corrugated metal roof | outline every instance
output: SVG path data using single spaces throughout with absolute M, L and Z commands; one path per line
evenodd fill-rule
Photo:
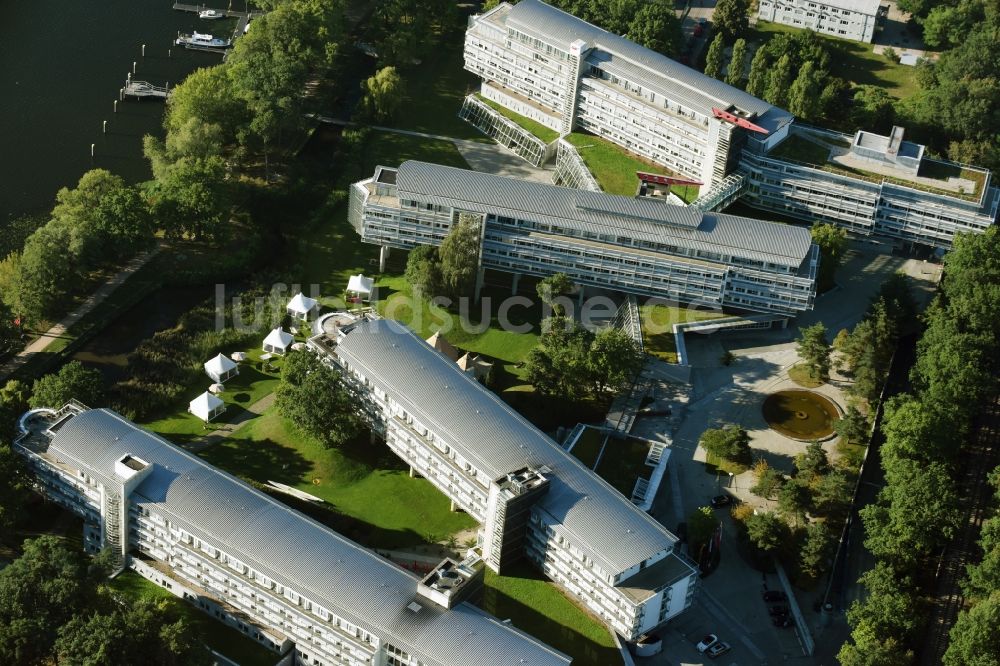
M 554 520 L 554 526 L 610 574 L 618 574 L 674 546 L 676 537 L 554 442 L 496 396 L 435 351 L 406 326 L 390 319 L 362 322 L 349 333 L 337 348 L 337 355 L 387 393 L 474 466 L 495 480 L 525 467 L 549 466 L 550 489 L 538 504 Z
M 49 448 L 49 454 L 91 474 L 108 486 L 114 486 L 114 463 L 127 452 L 155 465 L 153 470 L 132 494 L 133 501 L 163 515 L 189 532 L 343 618 L 414 654 L 425 663 L 452 666 L 479 664 L 510 666 L 523 664 L 566 665 L 569 658 L 466 603 L 447 611 L 421 599 L 422 610 L 416 613 L 406 608 L 415 598 L 418 579 L 379 556 L 158 437 L 129 422 L 110 410 L 90 410 L 70 419 L 55 436 Z
M 704 213 L 692 207 L 677 206 L 651 198 L 634 198 L 562 187 L 422 162 L 406 161 L 398 168 L 397 183 L 400 200 L 409 194 L 442 205 L 556 224 L 599 234 L 622 235 L 651 242 L 673 244 L 692 249 L 733 255 L 749 259 L 797 267 L 808 255 L 812 241 L 809 230 L 800 227 L 718 213 Z
M 579 39 L 611 56 L 622 65 L 641 69 L 644 75 L 634 83 L 654 86 L 667 96 L 677 100 L 683 100 L 692 108 L 708 116 L 712 116 L 712 107 L 727 108 L 731 105 L 757 116 L 768 130 L 792 119 L 791 114 L 730 85 L 715 79 L 622 37 L 609 32 L 538 0 L 520 0 L 505 16 L 506 23 L 520 32 L 528 34 L 568 52 L 571 43 Z

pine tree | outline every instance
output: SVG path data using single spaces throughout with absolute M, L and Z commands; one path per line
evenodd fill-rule
M 716 35 L 709 47 L 706 57 L 706 64 L 704 73 L 708 76 L 718 79 L 722 79 L 722 69 L 724 58 L 724 44 L 722 32 Z
M 763 97 L 768 80 L 770 60 L 765 48 L 762 47 L 757 49 L 752 60 L 746 90 L 750 94 L 759 98 Z
M 745 65 L 747 44 L 745 39 L 740 38 L 734 44 L 725 81 L 728 85 L 738 86 L 742 82 Z
M 776 106 L 783 107 L 787 104 L 789 86 L 792 80 L 792 60 L 790 54 L 786 54 L 781 56 L 774 68 L 768 76 L 767 84 L 764 95 L 764 100 Z

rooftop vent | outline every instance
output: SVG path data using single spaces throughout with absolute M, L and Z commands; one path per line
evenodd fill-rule
M 414 613 L 417 613 L 422 610 L 422 606 L 414 601 L 408 604 L 407 608 Z

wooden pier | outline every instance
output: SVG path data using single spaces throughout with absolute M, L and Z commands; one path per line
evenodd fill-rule
M 237 39 L 245 33 L 251 20 L 264 14 L 264 12 L 248 12 L 229 9 L 224 10 L 207 7 L 206 5 L 198 5 L 175 2 L 173 5 L 174 10 L 182 11 L 197 14 L 208 9 L 213 9 L 222 13 L 227 18 L 238 18 L 236 27 L 230 39 L 230 46 L 234 45 Z M 224 58 L 228 55 L 228 48 L 203 47 L 184 44 L 186 48 L 193 50 L 222 53 Z
M 122 93 L 124 97 L 133 97 L 138 98 L 151 97 L 164 99 L 168 99 L 172 91 L 170 91 L 167 87 L 157 86 L 145 81 L 128 80 L 125 85 Z
M 174 3 L 173 8 L 175 10 L 193 13 L 198 13 L 210 9 L 214 9 L 223 13 L 226 17 L 233 18 L 238 18 L 249 19 L 253 14 L 229 9 L 227 10 L 212 8 L 205 5 L 196 5 L 180 3 Z

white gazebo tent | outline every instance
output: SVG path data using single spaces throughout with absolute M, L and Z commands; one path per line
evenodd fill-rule
M 293 335 L 282 330 L 280 326 L 270 332 L 263 342 L 263 351 L 278 354 L 284 354 L 287 350 L 289 346 L 293 343 L 294 339 Z
M 212 394 L 206 391 L 190 402 L 188 411 L 204 421 L 209 422 L 220 414 L 225 411 L 225 404 L 223 400 Z
M 300 292 L 289 301 L 286 307 L 287 314 L 298 320 L 305 321 L 309 321 L 310 317 L 318 311 L 318 300 L 305 296 Z
M 374 279 L 365 277 L 361 274 L 350 276 L 349 282 L 347 288 L 347 292 L 356 296 L 365 301 L 370 300 L 374 287 Z
M 205 373 L 215 382 L 222 383 L 228 379 L 239 374 L 238 365 L 233 361 L 221 353 L 204 364 Z

